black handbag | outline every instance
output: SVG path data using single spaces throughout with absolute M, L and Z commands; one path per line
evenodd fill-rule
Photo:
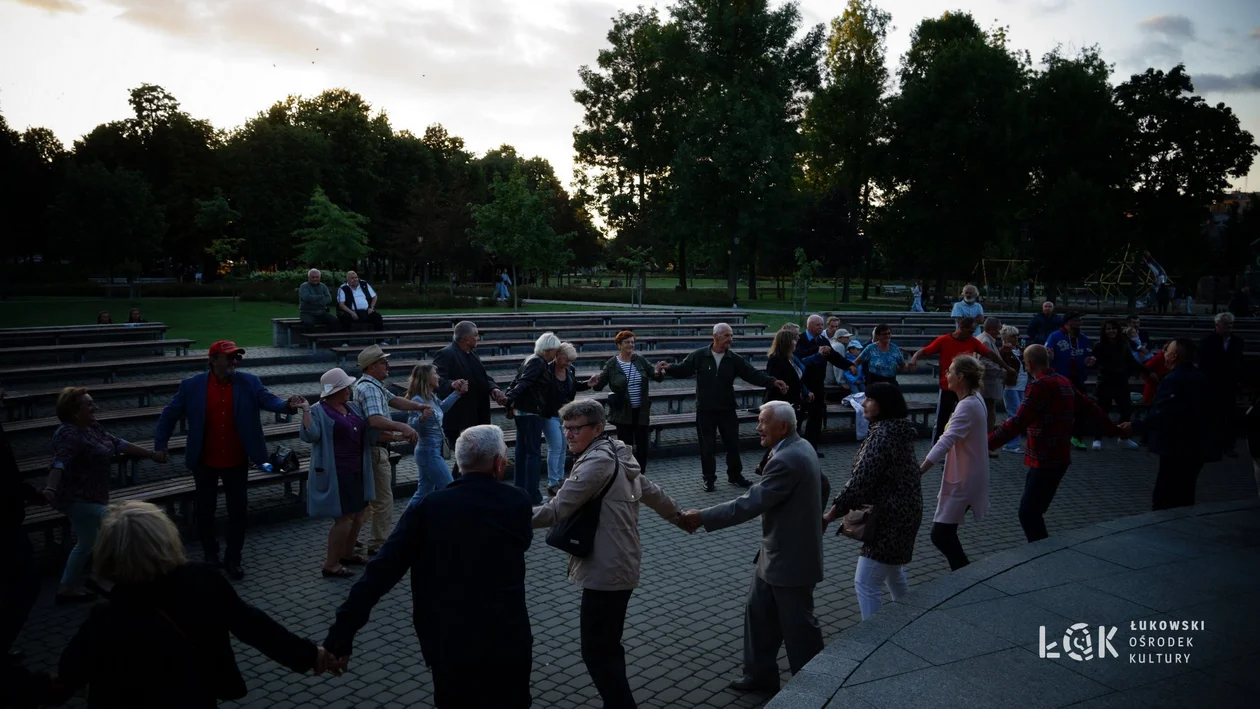
M 268 461 L 272 467 L 272 472 L 277 473 L 284 473 L 295 472 L 300 469 L 300 460 L 296 452 L 284 445 L 277 445 L 276 449 L 270 456 Z
M 545 540 L 548 545 L 564 551 L 573 556 L 584 558 L 591 554 L 602 508 L 602 501 L 618 477 L 620 469 L 620 462 L 614 447 L 614 456 L 615 466 L 613 475 L 597 497 L 587 502 L 570 516 L 552 526 Z

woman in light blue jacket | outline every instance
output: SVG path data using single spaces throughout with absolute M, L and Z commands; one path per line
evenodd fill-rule
M 371 448 L 378 440 L 394 440 L 392 431 L 384 433 L 368 427 L 361 408 L 350 400 L 354 379 L 337 367 L 321 376 L 321 401 L 313 407 L 303 402 L 300 439 L 312 445 L 307 488 L 308 515 L 335 518 L 328 536 L 327 556 L 321 573 L 326 578 L 350 578 L 355 574 L 346 566 L 367 564 L 367 559 L 355 552 L 354 545 L 363 524 L 367 501 L 375 498 L 372 475 L 364 473 L 371 470 Z
M 431 405 L 430 411 L 413 413 L 407 422 L 418 432 L 419 436 L 414 455 L 418 473 L 417 489 L 408 505 L 420 502 L 430 492 L 443 489 L 452 481 L 452 475 L 443 456 L 443 416 L 467 390 L 467 380 L 452 381 L 452 392 L 444 399 L 438 399 L 436 392 L 440 384 L 440 378 L 433 364 L 421 364 L 414 367 L 409 381 L 407 397 L 414 401 Z

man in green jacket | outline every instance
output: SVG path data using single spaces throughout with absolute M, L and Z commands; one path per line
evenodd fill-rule
M 321 282 L 321 272 L 317 269 L 312 268 L 308 273 L 308 281 L 299 287 L 299 314 L 303 325 L 312 326 L 328 326 L 336 328 L 340 325 L 335 315 L 328 312 L 328 307 L 332 300 L 331 294 L 327 286 Z
M 710 492 L 715 491 L 716 473 L 716 439 L 720 432 L 727 456 L 727 475 L 729 483 L 746 489 L 752 485 L 743 475 L 739 447 L 739 425 L 733 380 L 737 377 L 757 386 L 774 386 L 784 393 L 788 390 L 786 383 L 756 369 L 746 360 L 729 349 L 733 339 L 733 330 L 727 323 L 719 323 L 714 326 L 712 344 L 692 352 L 678 364 L 671 365 L 663 361 L 656 363 L 656 372 L 678 378 L 696 377 L 696 422 L 701 451 L 703 490 Z

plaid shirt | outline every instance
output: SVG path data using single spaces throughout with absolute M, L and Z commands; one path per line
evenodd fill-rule
M 384 384 L 369 375 L 363 375 L 354 385 L 354 400 L 360 403 L 363 410 L 365 419 L 374 415 L 390 418 L 389 403 L 393 397 L 385 388 Z
M 1066 468 L 1070 463 L 1071 438 L 1078 411 L 1101 425 L 1109 435 L 1119 435 L 1119 430 L 1092 400 L 1079 393 L 1068 379 L 1050 369 L 1040 377 L 1029 381 L 1024 394 L 1024 399 L 1016 413 L 1010 417 L 989 436 L 989 449 L 994 450 L 1026 431 L 1028 435 L 1025 463 L 1029 468 Z

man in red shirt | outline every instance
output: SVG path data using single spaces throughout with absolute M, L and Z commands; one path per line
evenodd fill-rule
M 1019 509 L 1020 522 L 1029 543 L 1048 537 L 1044 516 L 1070 463 L 1072 433 L 1078 414 L 1092 419 L 1104 435 L 1127 436 L 1130 430 L 1128 423 L 1117 425 L 1090 399 L 1079 392 L 1069 379 L 1050 368 L 1050 352 L 1044 345 L 1030 345 L 1022 352 L 1029 377 L 1023 401 L 1014 415 L 1008 417 L 989 437 L 989 449 L 994 450 L 1025 432 L 1028 433 L 1025 464 L 1029 467 Z
M 188 434 L 185 445 L 185 464 L 194 475 L 197 527 L 206 562 L 219 563 L 219 548 L 214 531 L 219 482 L 222 481 L 228 517 L 227 544 L 223 565 L 229 577 L 236 581 L 242 579 L 241 556 L 245 537 L 248 467 L 251 461 L 260 465 L 266 462 L 269 453 L 258 412 L 293 413 L 307 403 L 300 395 L 282 399 L 270 393 L 257 376 L 236 370 L 246 351 L 230 341 L 217 341 L 209 349 L 209 370 L 183 380 L 175 395 L 163 410 L 155 431 L 154 451 L 165 452 L 176 424 L 186 418 Z
M 985 346 L 974 337 L 975 321 L 973 317 L 961 317 L 958 322 L 958 327 L 954 332 L 940 336 L 914 354 L 908 362 L 908 367 L 912 369 L 917 366 L 917 360 L 922 356 L 939 355 L 940 373 L 940 389 L 933 442 L 941 436 L 947 423 L 958 403 L 957 395 L 948 389 L 946 374 L 954 358 L 961 354 L 975 354 L 987 357 L 995 362 L 1005 371 L 1014 372 L 1001 358 L 999 354 Z

